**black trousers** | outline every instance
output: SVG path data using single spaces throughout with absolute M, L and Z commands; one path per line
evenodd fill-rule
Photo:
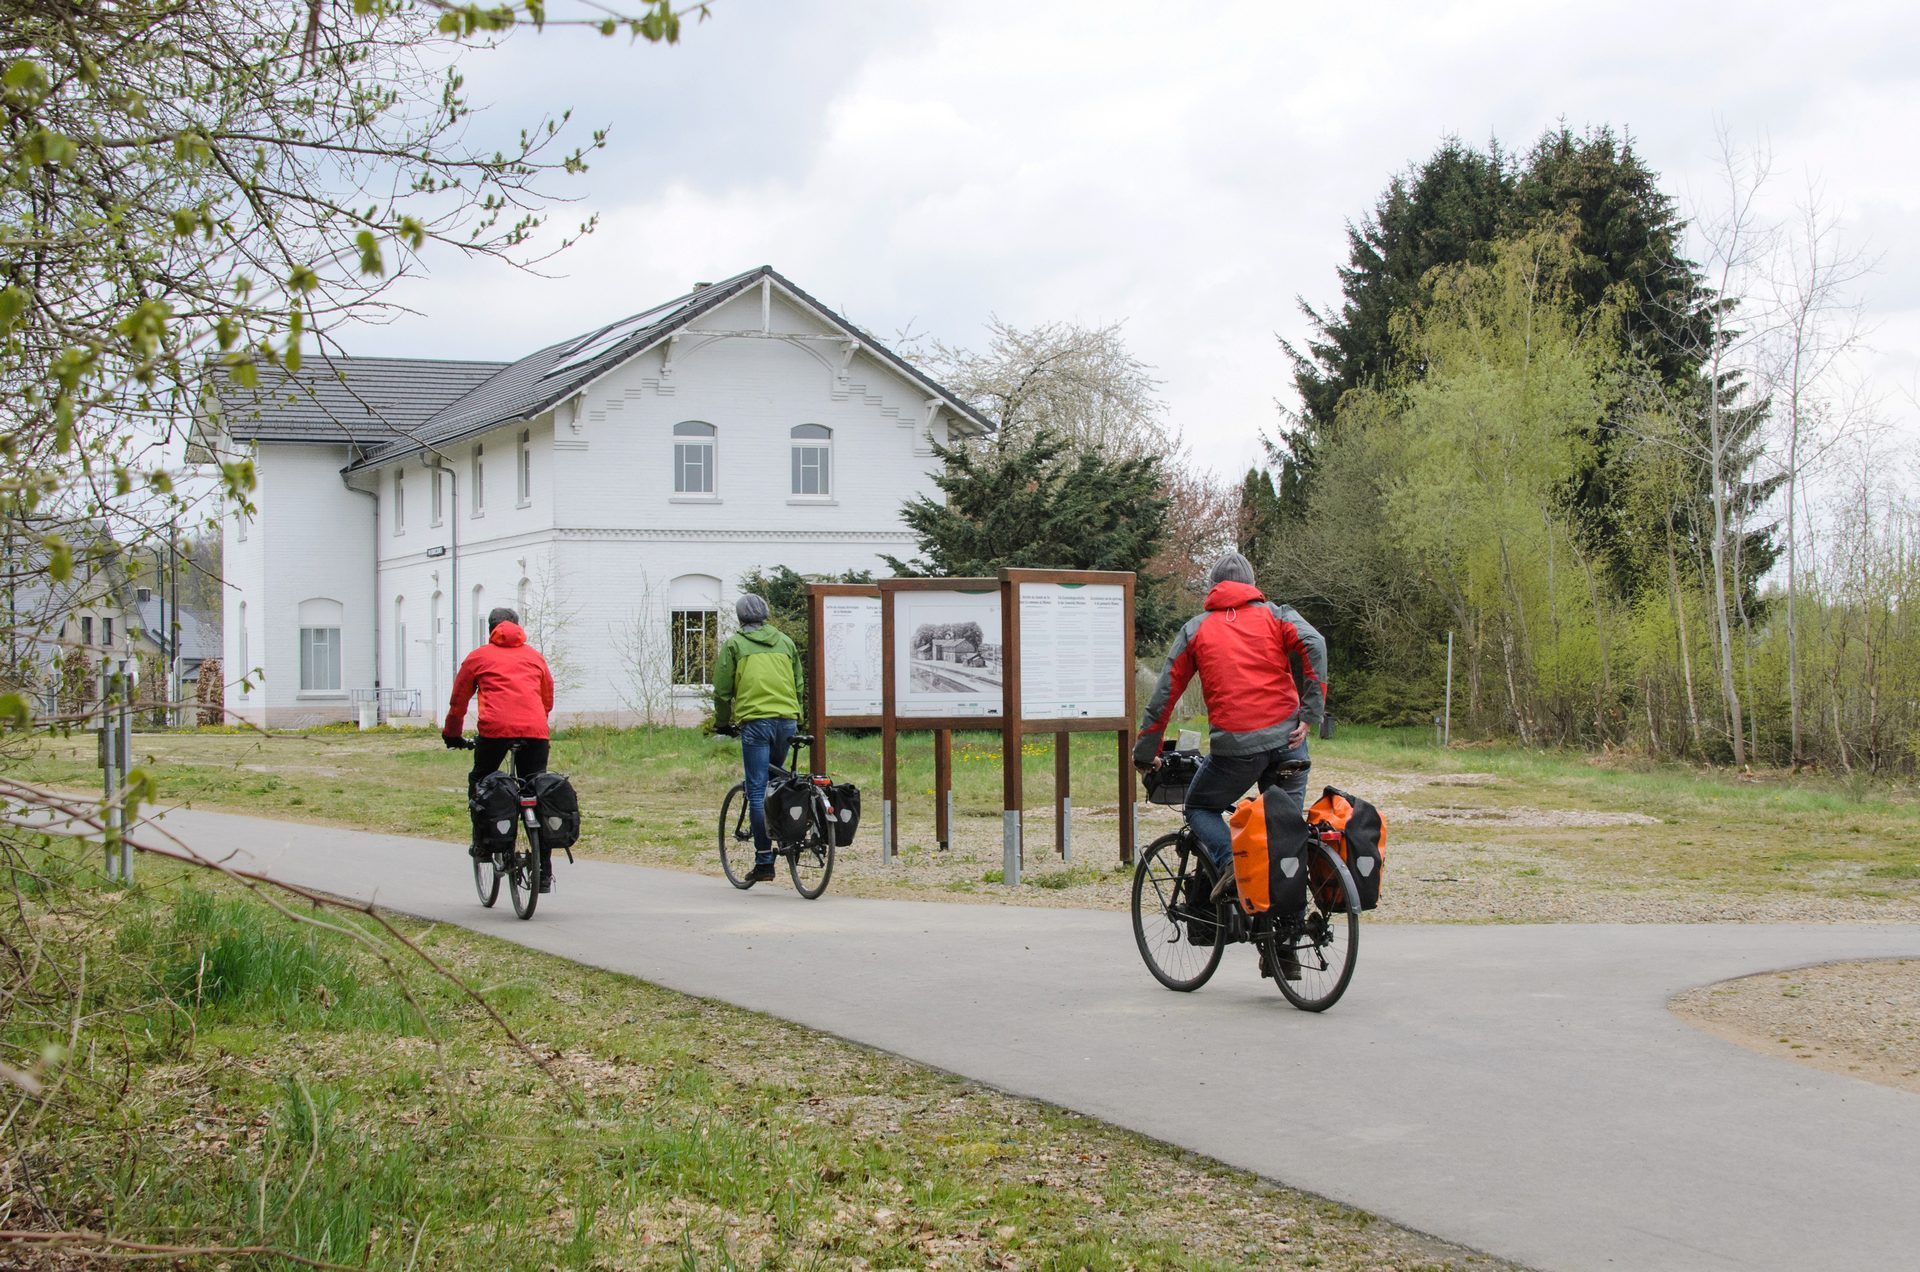
M 472 768 L 469 775 L 469 791 L 470 799 L 480 779 L 498 770 L 514 747 L 518 746 L 517 773 L 523 778 L 545 771 L 549 757 L 549 739 L 534 739 L 492 738 L 481 736 L 475 739 Z

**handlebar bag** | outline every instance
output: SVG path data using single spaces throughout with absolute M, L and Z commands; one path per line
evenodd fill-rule
M 475 843 L 489 853 L 504 853 L 513 850 L 520 813 L 520 796 L 518 780 L 504 771 L 496 771 L 482 777 L 474 786 L 470 796 L 469 809 Z
M 548 771 L 534 775 L 529 781 L 536 801 L 535 809 L 540 829 L 541 847 L 547 850 L 567 850 L 579 839 L 580 815 L 577 793 L 566 775 Z
M 1289 916 L 1304 908 L 1306 897 L 1306 850 L 1310 835 L 1306 820 L 1281 787 L 1274 786 L 1260 795 L 1240 800 L 1229 818 L 1236 883 L 1241 906 L 1250 916 L 1274 909 Z
M 854 783 L 842 783 L 830 786 L 827 791 L 833 827 L 833 841 L 836 847 L 847 847 L 853 844 L 859 822 L 861 806 L 859 789 Z
M 768 831 L 784 844 L 797 844 L 804 840 L 811 821 L 810 783 L 807 777 L 776 769 L 770 776 L 765 796 L 764 810 Z
M 1191 783 L 1198 770 L 1201 757 L 1196 751 L 1170 751 L 1162 754 L 1159 766 L 1147 772 L 1144 778 L 1148 801 L 1160 805 L 1179 805 L 1184 803 Z
M 1306 814 L 1310 822 L 1324 823 L 1340 833 L 1339 841 L 1333 845 L 1343 858 L 1353 876 L 1360 908 L 1366 910 L 1377 907 L 1384 866 L 1387 826 L 1377 808 L 1368 802 L 1340 789 L 1329 786 Z M 1333 878 L 1312 879 L 1317 896 L 1330 908 L 1338 904 L 1338 890 Z

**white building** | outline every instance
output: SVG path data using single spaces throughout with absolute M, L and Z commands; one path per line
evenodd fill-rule
M 507 364 L 361 357 L 312 362 L 200 426 L 198 454 L 254 454 L 254 516 L 226 519 L 224 649 L 228 712 L 272 727 L 350 718 L 354 690 L 383 689 L 389 716 L 443 714 L 455 668 L 483 635 L 488 610 L 510 604 L 556 668 L 558 721 L 686 720 L 695 712 L 742 573 L 782 565 L 806 574 L 884 568 L 879 555 L 907 556 L 915 546 L 900 517 L 902 501 L 934 491 L 932 446 L 991 427 L 961 401 L 769 267 L 759 268 Z

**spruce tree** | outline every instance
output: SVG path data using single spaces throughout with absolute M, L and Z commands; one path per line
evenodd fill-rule
M 906 503 L 901 514 L 918 541 L 919 556 L 913 562 L 883 558 L 903 576 L 987 577 L 1004 567 L 1136 571 L 1136 637 L 1142 647 L 1157 650 L 1177 622 L 1169 580 L 1147 569 L 1162 537 L 1168 512 L 1159 457 L 1112 459 L 1096 453 L 1072 453 L 1061 439 L 1044 429 L 977 448 L 934 446 L 943 466 L 934 479 L 944 499 L 923 495 Z

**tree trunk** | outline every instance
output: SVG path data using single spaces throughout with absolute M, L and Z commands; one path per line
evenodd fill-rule
M 1602 676 L 1600 695 L 1596 703 L 1595 720 L 1597 738 L 1603 743 L 1609 740 L 1605 713 L 1612 700 L 1609 651 L 1605 618 L 1595 577 L 1590 561 L 1576 546 L 1574 551 L 1582 567 L 1593 612 Z
M 1670 514 L 1667 526 L 1667 558 L 1669 566 L 1671 596 L 1685 689 L 1689 740 L 1690 746 L 1697 754 L 1701 747 L 1701 734 L 1695 689 L 1692 674 L 1690 644 L 1687 631 L 1687 622 L 1673 544 L 1673 528 Z

